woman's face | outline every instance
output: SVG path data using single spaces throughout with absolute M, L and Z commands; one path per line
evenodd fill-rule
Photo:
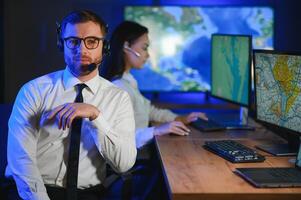
M 133 43 L 130 45 L 126 42 L 124 46 L 124 52 L 125 58 L 126 70 L 130 70 L 131 68 L 140 69 L 147 60 L 149 56 L 148 50 L 149 42 L 148 34 L 146 33 L 141 36 Z

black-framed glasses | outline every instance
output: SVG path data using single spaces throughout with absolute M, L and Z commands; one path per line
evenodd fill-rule
M 99 46 L 99 42 L 104 40 L 104 38 L 100 38 L 92 36 L 88 36 L 90 37 L 81 38 L 75 37 L 68 37 L 63 39 L 65 42 L 66 46 L 70 49 L 75 49 L 81 46 L 81 41 L 84 41 L 84 44 L 87 49 L 95 49 Z

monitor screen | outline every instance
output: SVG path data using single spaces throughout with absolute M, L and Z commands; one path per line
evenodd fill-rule
M 255 86 L 256 119 L 260 121 L 269 124 L 275 125 L 278 127 L 288 129 L 301 134 L 301 66 L 301 55 L 295 54 L 263 50 L 258 50 L 254 52 Z
M 251 40 L 252 42 L 251 36 L 243 35 L 234 35 L 216 34 L 212 35 L 211 50 L 211 95 L 244 106 L 249 106 L 249 97 L 251 73 L 251 53 L 252 47 Z
M 252 35 L 254 48 L 267 49 L 273 48 L 273 9 L 269 7 L 223 6 L 161 6 L 157 7 L 147 6 L 126 6 L 124 12 L 125 19 L 135 21 L 149 28 L 150 47 L 149 50 L 150 58 L 142 70 L 132 70 L 132 74 L 137 79 L 140 91 L 205 91 L 210 90 L 210 49 L 211 35 L 215 33 Z

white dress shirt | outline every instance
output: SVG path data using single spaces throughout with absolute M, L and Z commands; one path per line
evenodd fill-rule
M 76 92 L 75 85 L 81 82 L 69 72 L 68 66 L 65 70 L 54 72 L 30 81 L 21 88 L 15 102 L 9 122 L 8 147 L 8 165 L 6 171 L 6 177 L 13 177 L 16 182 L 19 194 L 23 199 L 30 200 L 49 200 L 44 184 L 65 187 L 66 163 L 68 159 L 69 129 L 63 130 L 58 128 L 56 121 L 47 119 L 48 112 L 56 107 L 65 103 L 73 103 L 76 97 Z M 134 113 L 129 95 L 98 75 L 86 82 L 87 87 L 82 91 L 84 102 L 96 106 L 100 112 L 99 116 L 95 120 L 91 121 L 85 117 L 83 120 L 80 149 L 78 183 L 78 188 L 87 188 L 101 183 L 105 177 L 105 164 L 108 163 L 118 172 L 124 172 L 131 168 L 134 164 L 136 159 L 135 130 Z
M 132 101 L 134 112 L 136 128 L 136 142 L 137 148 L 139 148 L 146 144 L 153 138 L 154 134 L 154 127 L 148 127 L 150 121 L 161 122 L 161 123 L 170 122 L 174 120 L 178 116 L 169 110 L 157 108 L 151 104 L 151 102 L 142 95 L 138 89 L 137 82 L 133 76 L 129 73 L 125 72 L 120 79 L 113 80 L 113 83 L 120 88 L 128 92 Z

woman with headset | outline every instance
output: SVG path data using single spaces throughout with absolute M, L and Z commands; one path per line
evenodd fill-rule
M 136 165 L 137 168 L 141 169 L 141 164 L 138 168 L 139 162 L 139 157 L 145 157 L 145 153 L 149 159 L 150 158 L 148 162 L 143 162 L 142 166 L 144 173 L 134 173 L 134 190 L 133 194 L 141 199 L 149 198 L 150 199 L 158 199 L 158 196 L 150 196 L 148 195 L 158 194 L 158 190 L 162 192 L 158 179 L 159 170 L 160 166 L 154 157 L 150 157 L 156 155 L 151 153 L 153 150 L 152 145 L 147 145 L 151 142 L 155 135 L 164 135 L 170 133 L 183 136 L 188 135 L 190 131 L 186 125 L 199 117 L 207 119 L 206 115 L 204 113 L 196 112 L 188 114 L 189 115 L 180 116 L 166 109 L 160 109 L 152 105 L 150 101 L 143 96 L 138 89 L 137 82 L 134 77 L 129 73 L 132 68 L 141 69 L 143 65 L 147 60 L 149 56 L 148 49 L 149 43 L 148 32 L 147 28 L 135 22 L 129 21 L 123 21 L 113 32 L 110 41 L 110 48 L 111 52 L 104 65 L 101 69 L 101 75 L 105 78 L 111 81 L 120 88 L 128 92 L 130 96 L 133 105 L 136 130 L 136 146 L 138 149 L 138 155 Z M 149 127 L 149 122 L 158 122 L 159 125 Z
M 130 74 L 130 70 L 134 68 L 137 69 L 141 69 L 149 57 L 148 48 L 149 44 L 148 29 L 145 27 L 135 22 L 129 21 L 124 21 L 115 29 L 110 40 L 111 50 L 110 56 L 107 59 L 105 65 L 101 70 L 102 76 L 111 81 L 120 88 L 128 92 L 132 101 L 134 110 L 136 127 L 136 146 L 139 148 L 150 142 L 155 135 L 164 135 L 170 133 L 183 136 L 188 135 L 190 131 L 186 125 L 200 117 L 207 120 L 206 114 L 199 112 L 195 112 L 182 116 L 177 115 L 169 110 L 165 109 L 159 109 L 152 105 L 150 101 L 143 96 L 138 89 L 137 82 L 134 77 Z M 149 127 L 148 127 L 150 120 L 161 124 Z

